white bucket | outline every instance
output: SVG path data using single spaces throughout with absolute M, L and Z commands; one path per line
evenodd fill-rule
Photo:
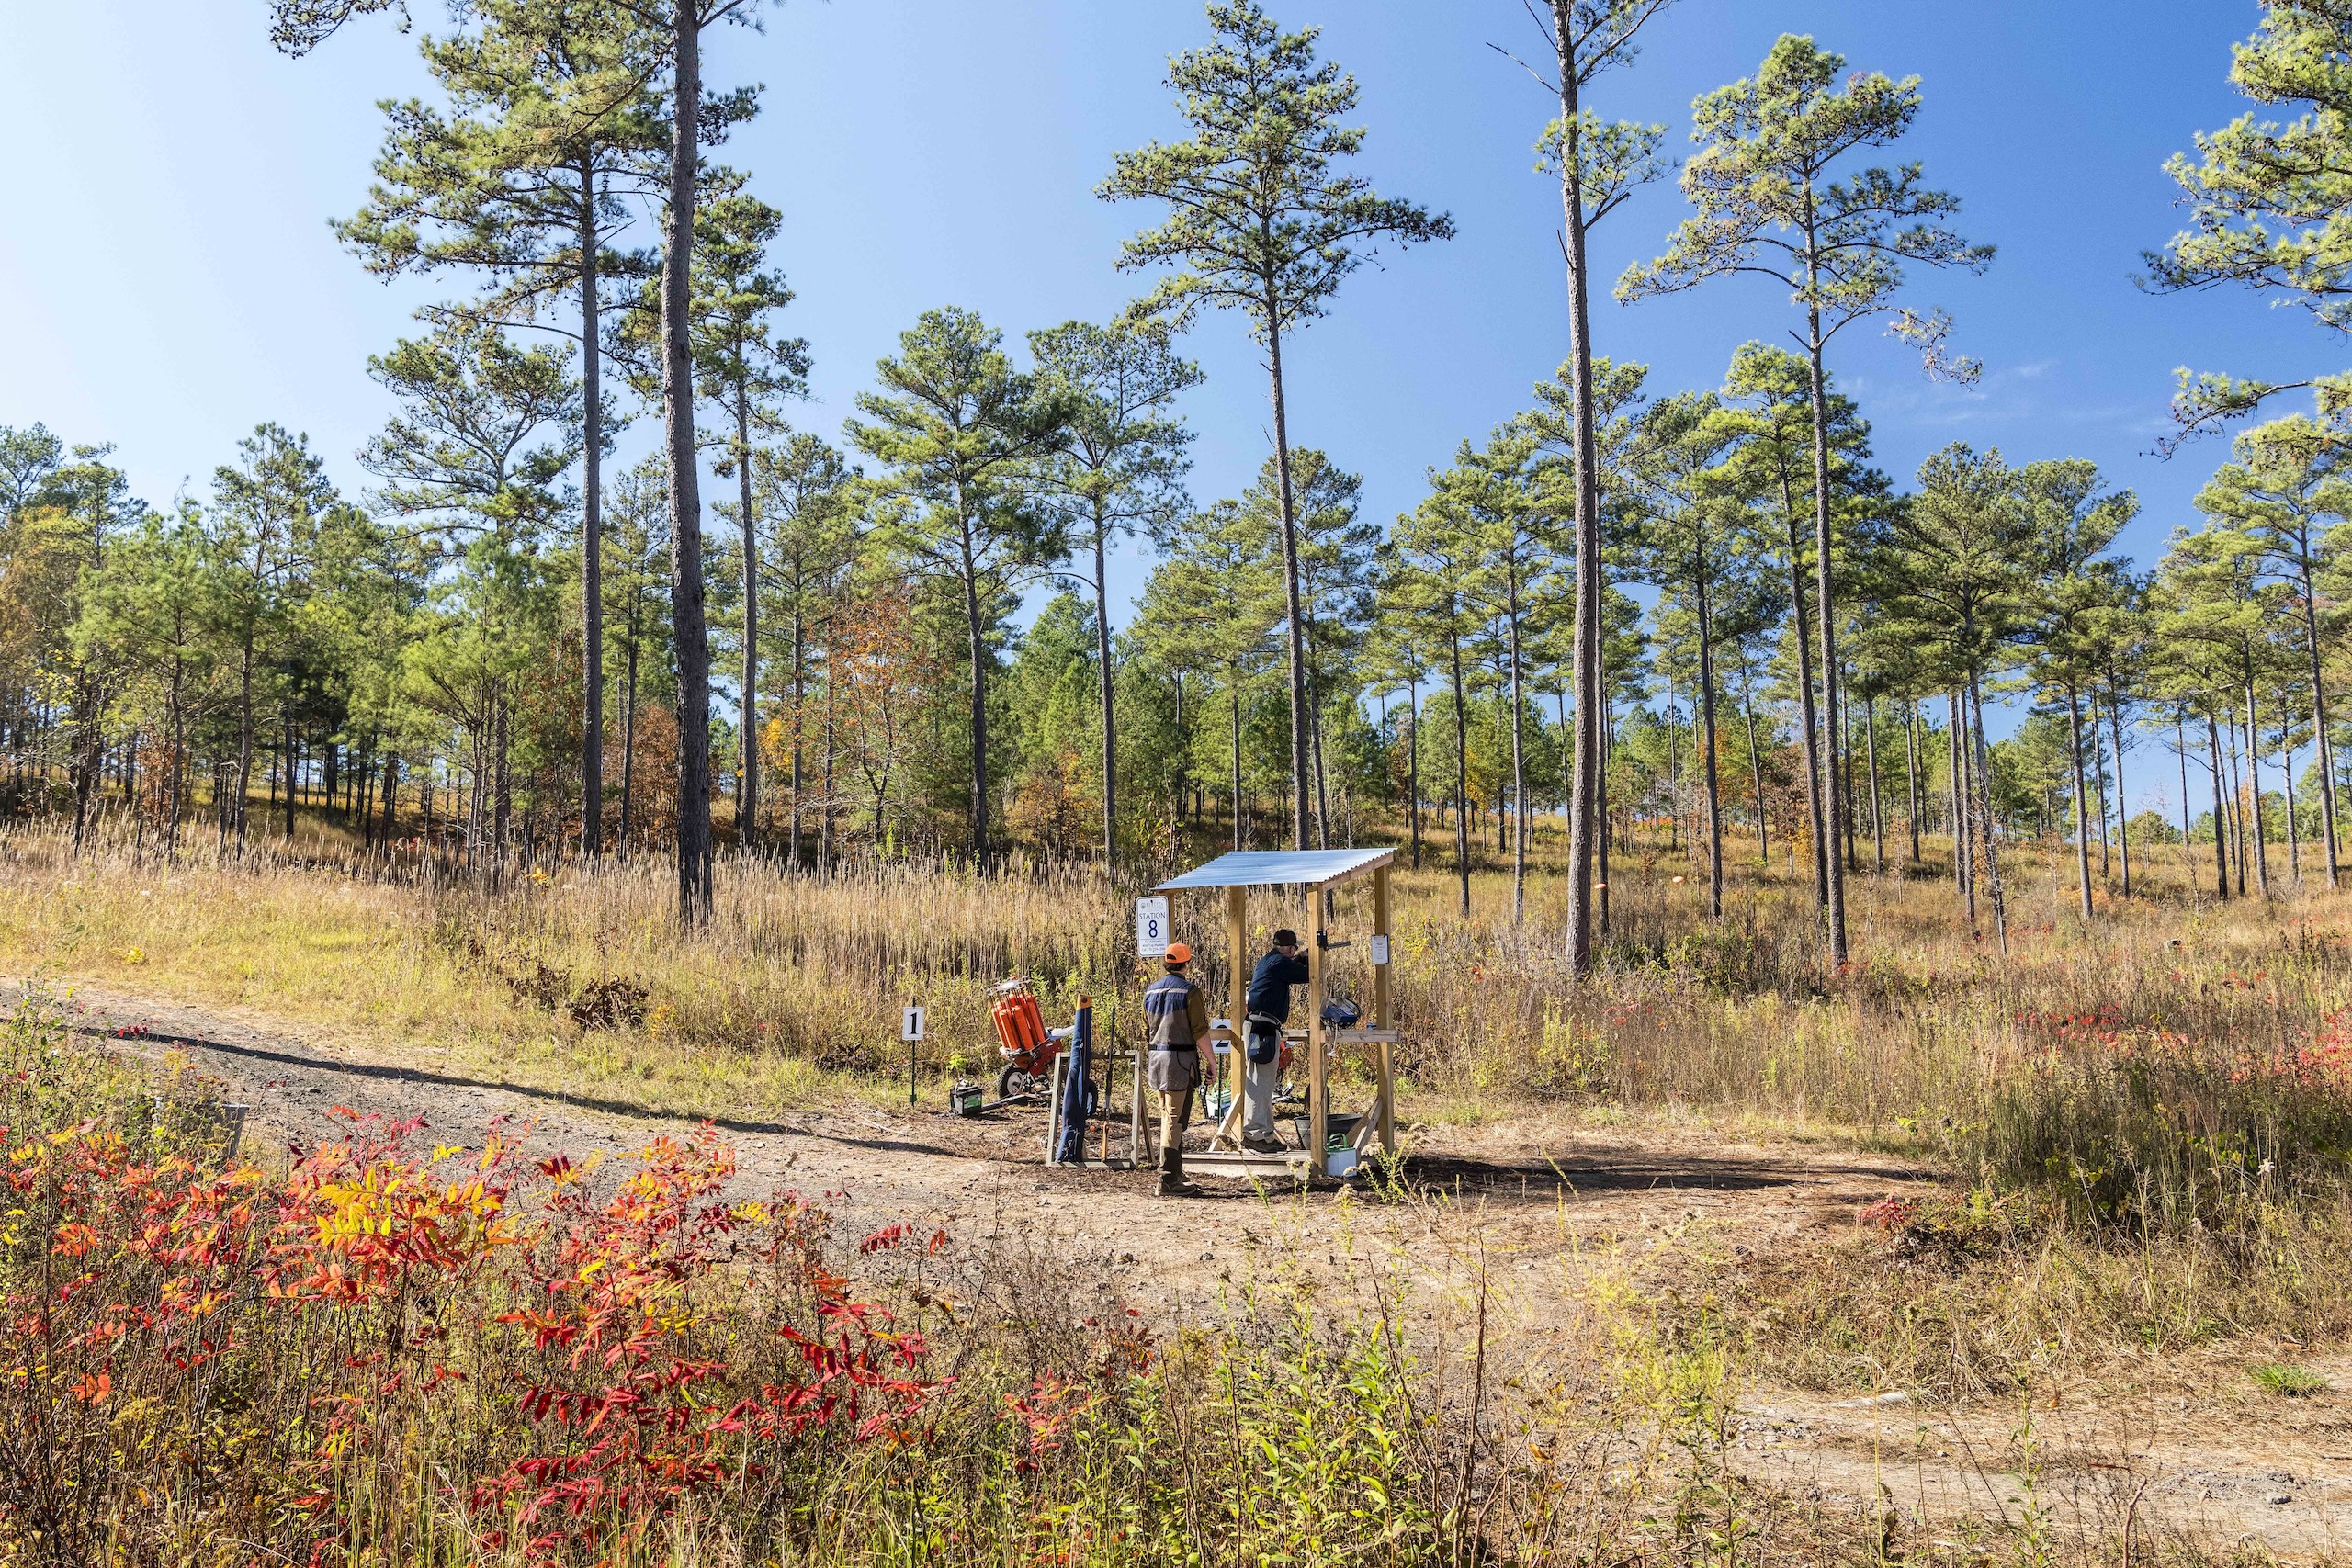
M 1360 1155 L 1351 1146 L 1330 1150 L 1327 1156 L 1327 1174 L 1335 1178 L 1345 1178 L 1351 1176 L 1360 1165 Z

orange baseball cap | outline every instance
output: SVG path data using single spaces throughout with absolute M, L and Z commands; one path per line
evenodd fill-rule
M 1165 963 L 1170 965 L 1178 965 L 1189 963 L 1192 957 L 1192 951 L 1187 943 L 1180 942 L 1171 942 L 1166 948 L 1164 957 Z

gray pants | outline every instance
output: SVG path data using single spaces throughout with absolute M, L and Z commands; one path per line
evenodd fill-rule
M 1246 1138 L 1271 1139 L 1273 1135 L 1272 1108 L 1280 1078 L 1279 1041 L 1276 1037 L 1276 1059 L 1262 1063 L 1249 1060 L 1245 1052 L 1243 1092 L 1243 1134 Z

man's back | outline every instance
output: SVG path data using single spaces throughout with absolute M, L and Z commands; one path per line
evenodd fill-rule
M 1306 984 L 1310 978 L 1307 960 L 1302 955 L 1286 955 L 1279 952 L 1270 952 L 1256 964 L 1247 995 L 1248 1011 L 1286 1022 L 1289 1015 L 1291 986 Z

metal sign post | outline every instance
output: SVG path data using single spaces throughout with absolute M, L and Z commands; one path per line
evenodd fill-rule
M 1138 956 L 1145 959 L 1164 957 L 1169 942 L 1170 900 L 1165 896 L 1148 895 L 1137 898 L 1136 906 L 1136 923 Z

